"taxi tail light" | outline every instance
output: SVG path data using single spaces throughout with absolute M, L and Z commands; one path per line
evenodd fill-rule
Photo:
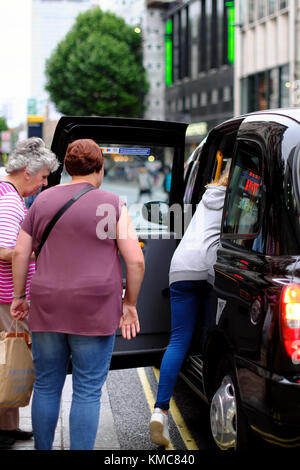
M 281 328 L 283 341 L 286 352 L 294 364 L 300 364 L 300 284 L 289 284 L 282 290 L 281 305 Z

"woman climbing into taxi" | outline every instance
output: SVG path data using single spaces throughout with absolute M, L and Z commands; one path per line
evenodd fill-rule
M 216 254 L 219 241 L 223 206 L 225 197 L 229 171 L 226 170 L 216 183 L 209 184 L 185 233 L 172 258 L 169 274 L 171 309 L 171 334 L 169 344 L 161 364 L 157 397 L 150 423 L 150 432 L 152 443 L 167 447 L 170 441 L 168 426 L 168 414 L 169 404 L 181 366 L 188 351 L 198 316 L 202 314 L 206 320 L 210 318 L 210 299 L 214 276 L 213 266 L 216 260 Z M 209 326 L 205 324 L 204 328 L 205 332 Z

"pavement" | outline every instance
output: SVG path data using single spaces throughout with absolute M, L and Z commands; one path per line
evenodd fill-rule
M 110 406 L 106 383 L 102 389 L 102 393 L 99 425 L 94 450 L 120 450 L 120 447 Z M 63 389 L 60 413 L 55 435 L 53 446 L 53 450 L 57 451 L 62 450 L 69 450 L 69 425 L 68 420 L 72 397 L 72 376 L 68 375 Z M 26 407 L 20 408 L 20 428 L 23 430 L 31 430 L 31 403 Z M 33 438 L 27 441 L 16 441 L 14 445 L 9 449 L 13 450 L 34 450 L 34 442 Z

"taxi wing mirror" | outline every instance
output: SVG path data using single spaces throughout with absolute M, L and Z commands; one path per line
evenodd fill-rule
M 168 203 L 161 201 L 151 201 L 144 203 L 144 204 L 142 208 L 142 214 L 144 219 L 153 223 L 154 223 L 162 225 L 166 225 L 168 224 L 169 216 L 169 207 Z

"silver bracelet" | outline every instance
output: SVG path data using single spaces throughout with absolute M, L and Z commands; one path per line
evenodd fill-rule
M 13 298 L 16 299 L 21 299 L 26 297 L 26 294 L 20 295 L 22 296 L 18 296 L 14 294 L 13 293 Z

